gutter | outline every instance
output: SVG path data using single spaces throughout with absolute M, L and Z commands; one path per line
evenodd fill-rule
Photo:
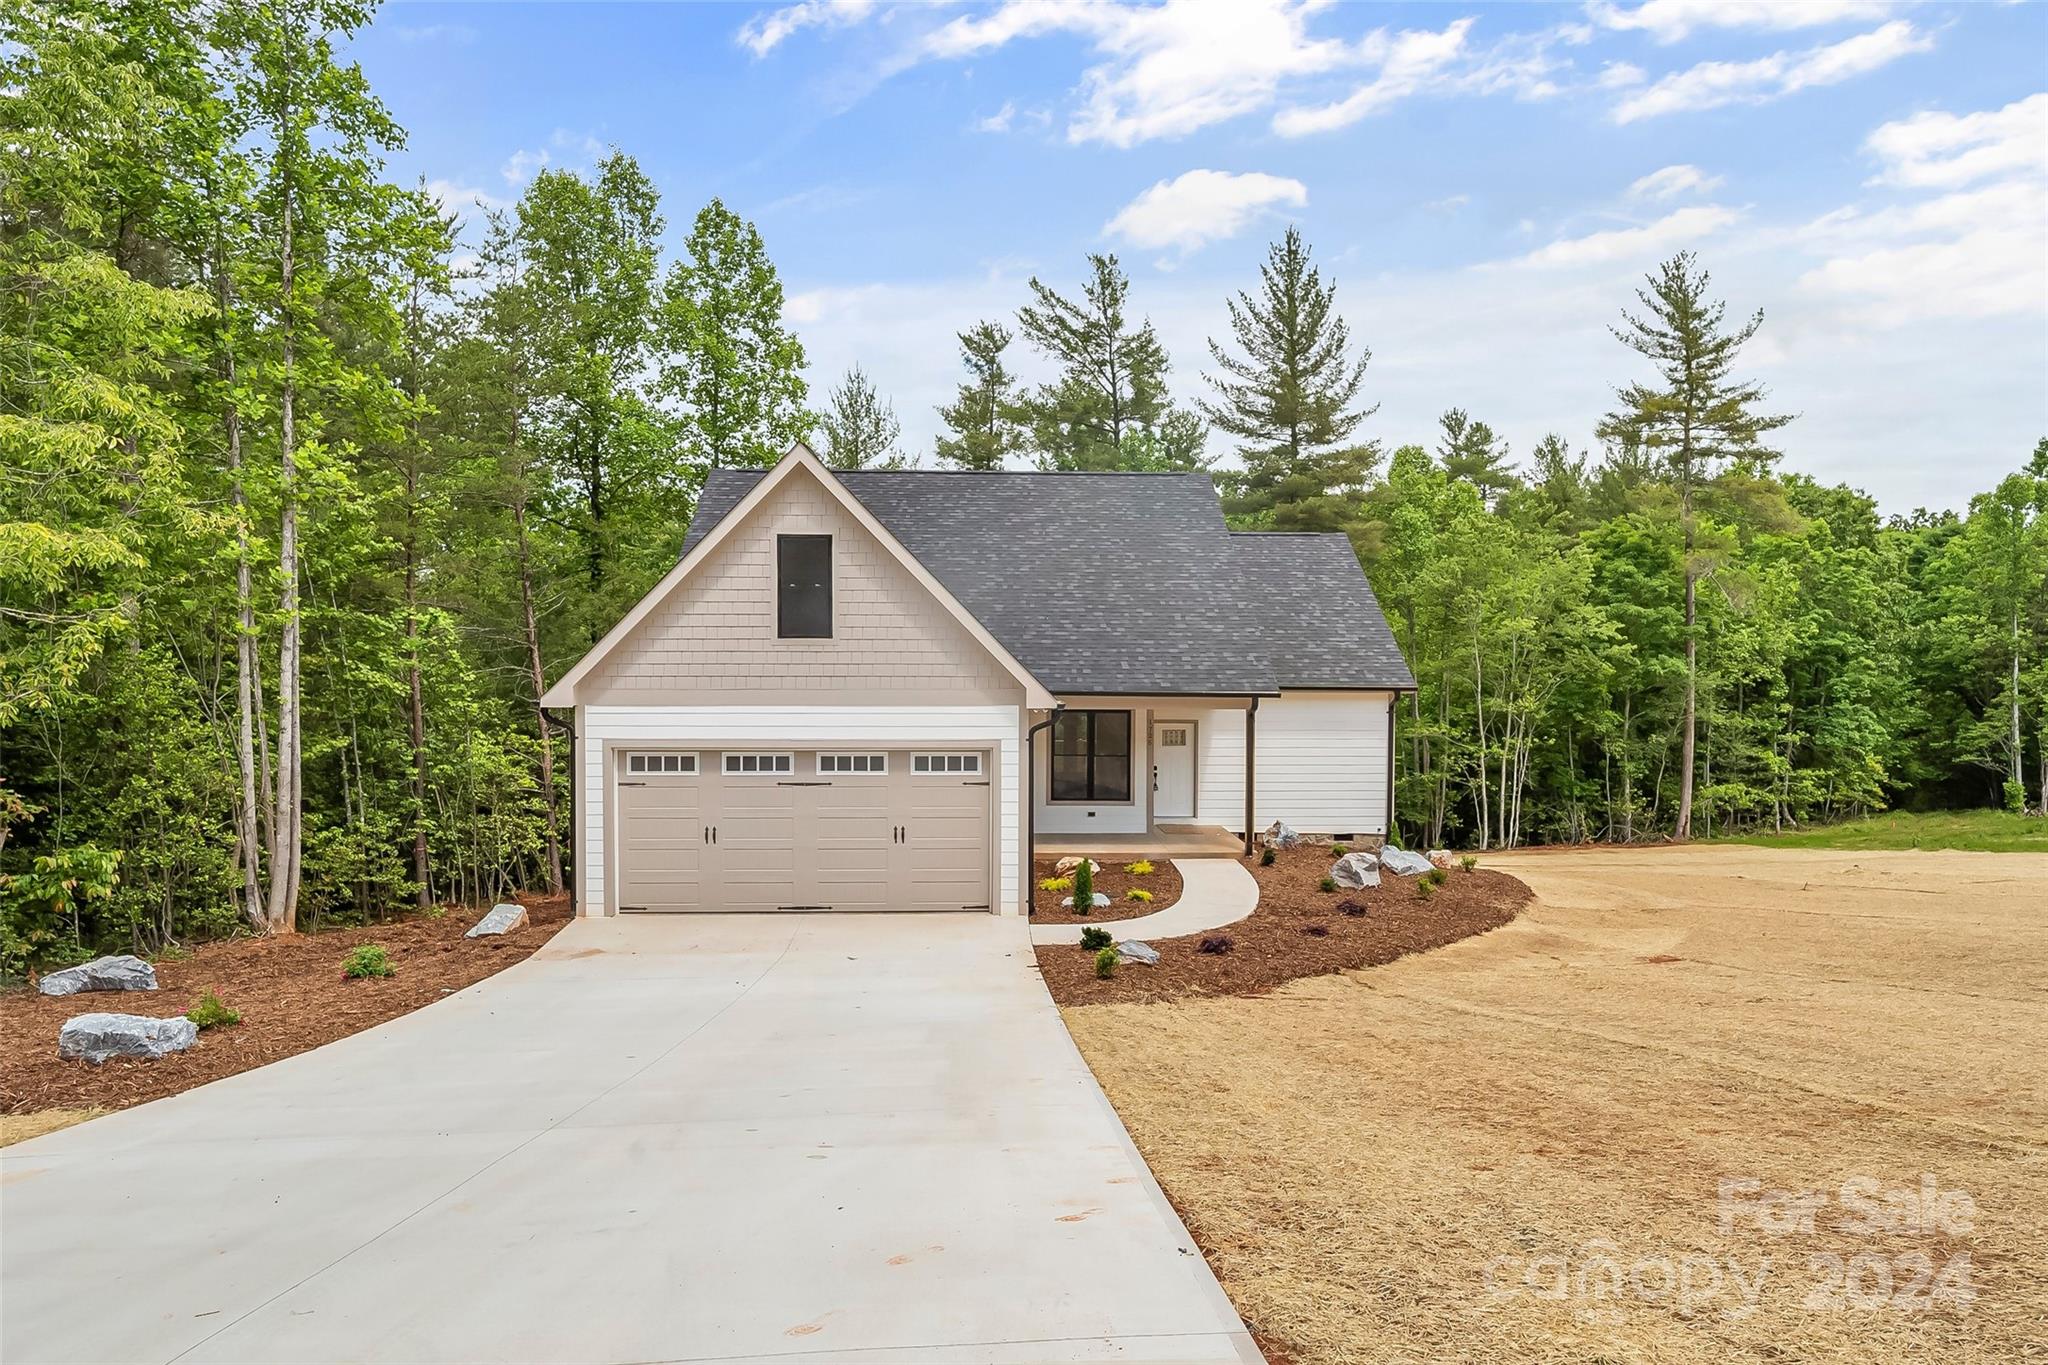
M 1066 708 L 1065 703 L 1056 703 L 1045 719 L 1029 727 L 1025 739 L 1026 789 L 1024 795 L 1025 834 L 1024 841 L 1024 866 L 1022 870 L 1023 890 L 1026 900 L 1028 920 L 1034 902 L 1033 891 L 1035 884 L 1035 740 L 1038 734 L 1052 727 Z
M 556 713 L 560 709 L 542 706 L 536 708 L 565 731 L 568 737 L 567 759 L 571 778 L 571 800 L 566 851 L 569 856 L 570 870 L 566 875 L 570 897 L 571 918 L 580 914 L 581 849 L 578 793 L 580 789 L 580 772 L 577 766 L 578 737 L 574 721 L 574 708 L 569 709 L 570 720 L 560 719 Z M 548 799 L 552 801 L 552 793 L 547 793 Z
M 1255 794 L 1256 717 L 1260 699 L 1254 695 L 1246 712 L 1245 747 L 1245 812 L 1243 841 L 1244 855 L 1248 860 L 1253 854 Z

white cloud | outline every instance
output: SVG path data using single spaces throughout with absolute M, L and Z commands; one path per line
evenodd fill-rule
M 446 210 L 453 210 L 459 213 L 471 208 L 490 210 L 502 210 L 511 207 L 511 200 L 483 189 L 443 178 L 429 179 L 425 190 Z
M 2048 94 L 2037 94 L 1995 110 L 1960 116 L 1933 110 L 1880 126 L 1866 141 L 1866 148 L 1884 163 L 1877 182 L 1912 187 L 1952 187 L 2048 162 Z
M 1623 89 L 1639 85 L 1647 81 L 1647 73 L 1640 67 L 1625 61 L 1609 61 L 1604 64 L 1596 82 L 1599 87 L 1605 89 Z
M 507 184 L 517 188 L 528 184 L 538 172 L 546 167 L 550 160 L 550 154 L 545 149 L 537 150 L 520 149 L 515 151 L 505 162 L 500 173 Z
M 1680 209 L 1650 223 L 1629 228 L 1611 229 L 1552 242 L 1517 259 L 1513 264 L 1540 268 L 1585 266 L 1619 261 L 1646 260 L 1682 245 L 1720 231 L 1742 218 L 1738 211 L 1717 205 L 1703 205 Z
M 1425 212 L 1448 216 L 1456 214 L 1469 204 L 1470 196 L 1466 194 L 1457 194 L 1428 202 L 1422 206 Z
M 444 40 L 457 45 L 465 45 L 473 41 L 478 35 L 474 28 L 465 24 L 438 23 L 429 25 L 409 26 L 401 25 L 395 30 L 399 39 L 406 44 L 418 44 Z
M 1764 103 L 1810 87 L 1831 85 L 1874 71 L 1904 56 L 1932 49 L 1933 39 L 1902 19 L 1850 38 L 1797 53 L 1782 51 L 1745 62 L 1706 62 L 1668 76 L 1620 101 L 1612 113 L 1619 124 L 1677 112 L 1704 110 L 1735 103 Z
M 1737 28 L 1781 31 L 1880 17 L 1897 7 L 1891 0 L 1648 0 L 1631 7 L 1600 0 L 1591 0 L 1586 9 L 1594 22 L 1609 29 L 1647 32 L 1657 43 L 1675 43 L 1700 28 Z
M 1466 37 L 1474 21 L 1463 17 L 1440 31 L 1409 30 L 1390 37 L 1383 29 L 1366 36 L 1360 50 L 1380 66 L 1376 77 L 1340 101 L 1319 106 L 1299 106 L 1281 110 L 1273 120 L 1274 130 L 1284 136 L 1301 136 L 1345 127 L 1389 106 L 1427 86 L 1464 52 Z
M 1687 163 L 1662 168 L 1638 179 L 1629 186 L 1627 193 L 1632 198 L 1666 201 L 1687 194 L 1704 194 L 1720 186 L 1724 177 L 1707 175 L 1698 168 Z
M 1006 101 L 994 114 L 974 122 L 975 131 L 998 134 L 1009 132 L 1017 112 L 1015 101 Z
M 1177 248 L 1184 254 L 1198 249 L 1206 243 L 1235 236 L 1263 212 L 1278 206 L 1298 207 L 1307 204 L 1307 189 L 1300 181 L 1261 173 L 1236 174 L 1205 169 L 1189 171 L 1170 181 L 1160 181 L 1136 197 L 1110 220 L 1104 230 L 1144 249 Z
M 874 11 L 874 0 L 802 0 L 802 2 L 752 17 L 743 24 L 736 36 L 738 42 L 758 58 L 765 56 L 785 40 L 804 28 L 815 27 L 843 27 L 865 20 Z

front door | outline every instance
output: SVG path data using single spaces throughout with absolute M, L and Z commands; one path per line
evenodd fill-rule
M 1187 721 L 1156 721 L 1153 732 L 1154 786 L 1154 821 L 1193 820 L 1195 812 L 1195 723 Z

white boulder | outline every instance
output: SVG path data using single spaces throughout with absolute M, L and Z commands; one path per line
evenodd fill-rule
M 1358 889 L 1379 886 L 1381 881 L 1379 858 L 1371 852 L 1359 851 L 1346 854 L 1333 864 L 1330 875 L 1333 881 L 1341 888 Z
M 525 906 L 514 903 L 501 903 L 496 905 L 474 926 L 465 933 L 466 938 L 501 935 L 528 923 L 528 913 Z
M 1268 847 L 1279 849 L 1293 848 L 1301 843 L 1301 835 L 1284 821 L 1277 820 L 1261 837 L 1262 842 Z
M 1399 875 L 1410 876 L 1423 874 L 1431 870 L 1432 865 L 1429 859 L 1421 853 L 1397 848 L 1390 845 L 1382 849 L 1379 856 L 1380 867 Z
M 1097 892 L 1092 894 L 1091 907 L 1098 909 L 1108 907 L 1111 903 L 1110 898 L 1105 893 Z M 1074 899 L 1071 895 L 1062 899 L 1062 906 L 1072 908 L 1074 904 Z
M 1160 960 L 1160 952 L 1142 941 L 1125 941 L 1116 944 L 1120 963 L 1137 963 L 1143 965 L 1157 965 Z
M 59 1030 L 59 1056 L 66 1059 L 82 1059 L 98 1064 L 116 1056 L 154 1059 L 192 1047 L 198 1036 L 198 1027 L 186 1018 L 160 1018 L 112 1013 L 89 1013 L 68 1019 Z
M 1055 865 L 1055 874 L 1062 876 L 1068 875 L 1075 871 L 1085 859 L 1078 856 L 1068 856 L 1058 860 Z M 1088 859 L 1091 876 L 1099 874 L 1102 870 L 1101 864 L 1093 859 Z

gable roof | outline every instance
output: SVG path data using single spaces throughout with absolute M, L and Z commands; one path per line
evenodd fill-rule
M 1046 687 L 861 502 L 857 501 L 807 446 L 799 441 L 771 471 L 751 471 L 747 487 L 724 509 L 717 523 L 697 533 L 703 504 L 687 533 L 680 561 L 591 650 L 541 697 L 539 705 L 549 707 L 574 705 L 576 686 L 665 599 L 716 552 L 717 546 L 778 486 L 791 477 L 811 477 L 885 548 L 940 605 L 1022 685 L 1027 708 L 1049 708 L 1054 701 Z
M 1348 537 L 1339 533 L 1232 532 L 1230 538 L 1250 600 L 1258 605 L 1256 620 L 1268 656 L 1284 687 L 1311 688 L 1391 687 L 1411 690 L 1416 684 Z
M 1406 688 L 1414 684 L 1346 537 L 1228 533 L 1213 482 L 1206 474 L 1077 473 L 854 470 L 831 474 L 1050 690 L 1067 695 L 1269 696 L 1283 687 Z M 683 547 L 685 561 L 767 477 L 761 471 L 716 469 L 708 475 Z

